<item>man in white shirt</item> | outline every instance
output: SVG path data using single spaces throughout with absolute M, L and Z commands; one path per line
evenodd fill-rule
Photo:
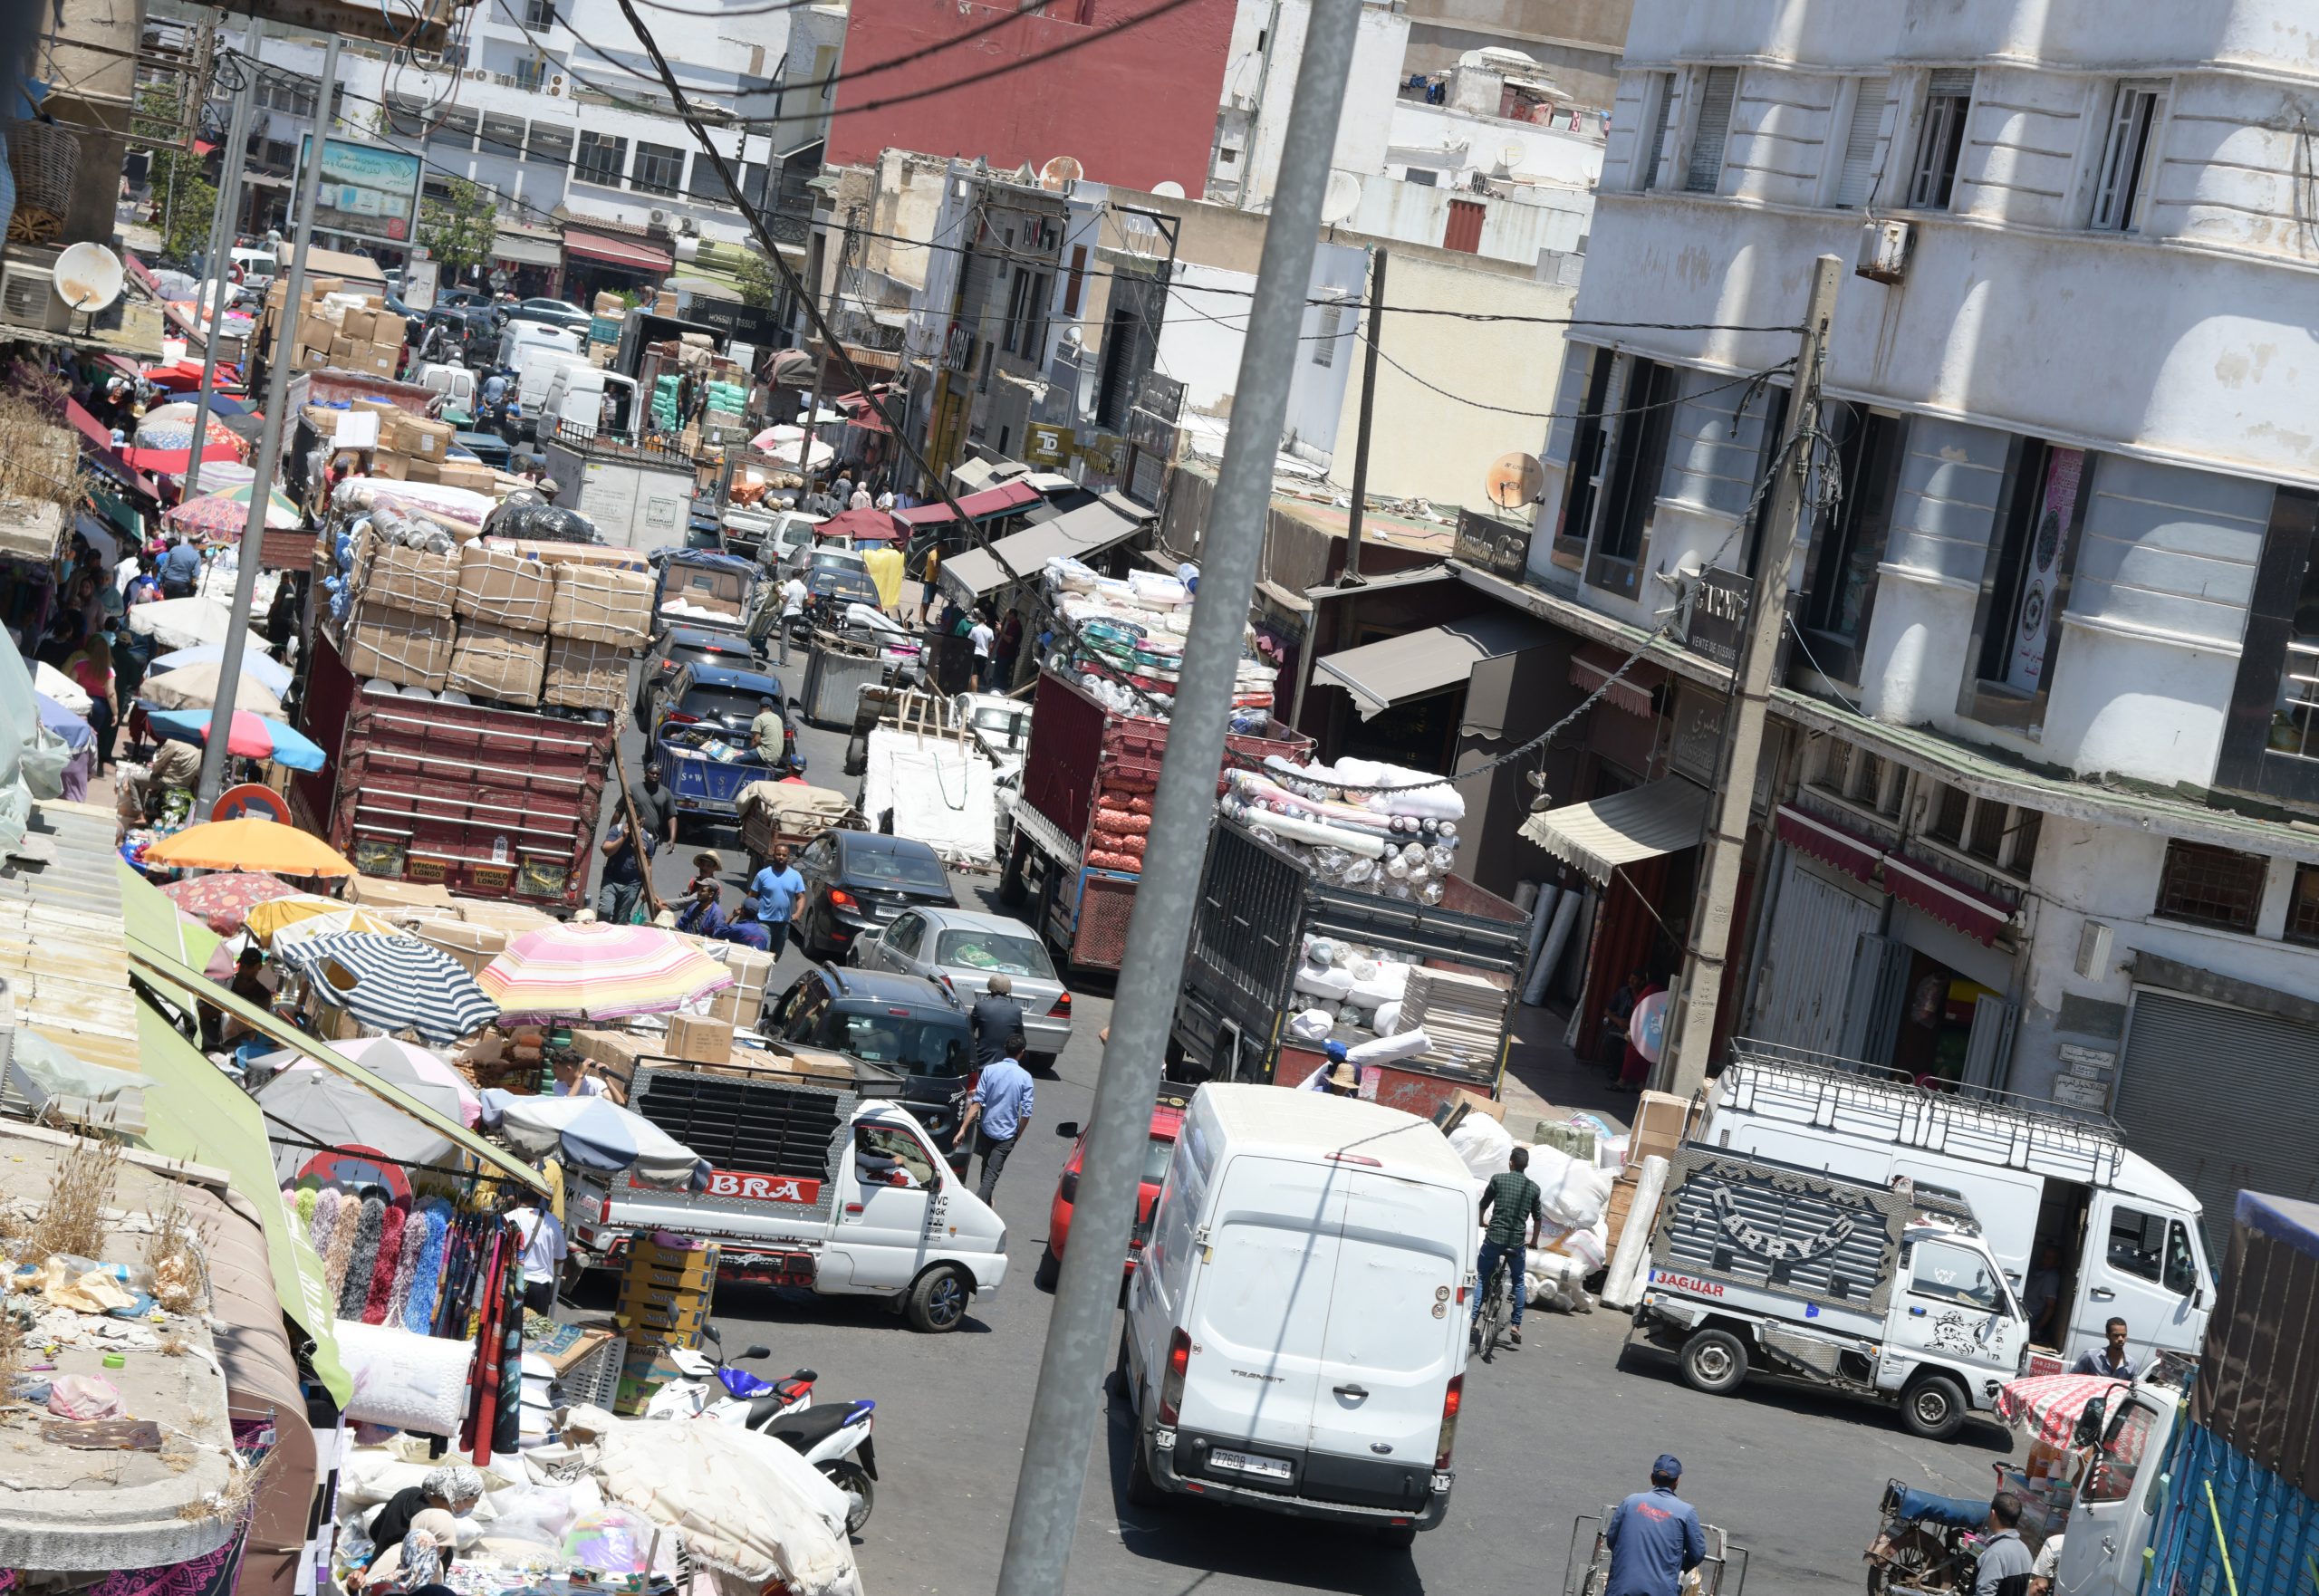
M 522 1302 L 528 1312 L 552 1316 L 560 1269 L 569 1251 L 563 1225 L 545 1208 L 526 1206 L 510 1211 L 507 1217 L 517 1226 L 524 1240 L 522 1261 L 524 1281 Z
M 895 505 L 894 495 L 890 490 L 883 490 L 877 495 L 874 503 L 874 507 L 880 511 L 891 511 Z
M 872 497 L 865 486 L 857 486 L 849 500 L 849 509 L 859 511 L 871 509 L 873 502 Z
M 808 597 L 806 586 L 800 576 L 793 572 L 782 586 L 782 609 L 779 630 L 779 663 L 785 666 L 788 662 L 792 630 L 803 613 Z
M 603 1094 L 604 1085 L 601 1078 L 586 1073 L 582 1065 L 567 1059 L 555 1062 L 553 1066 L 553 1095 L 595 1096 Z
M 995 634 L 984 611 L 978 610 L 975 612 L 973 624 L 968 635 L 973 657 L 972 671 L 973 691 L 982 692 L 985 680 L 989 673 Z

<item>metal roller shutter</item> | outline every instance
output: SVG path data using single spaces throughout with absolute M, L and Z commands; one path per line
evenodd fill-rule
M 2273 1016 L 2143 987 L 2135 994 L 2113 1110 L 2132 1149 L 2188 1186 L 2202 1203 L 2208 1251 L 2219 1258 L 2242 1187 L 2308 1201 L 2319 1197 L 2319 1031 Z
M 1712 67 L 1706 73 L 1699 111 L 1688 165 L 1685 188 L 1691 192 L 1715 194 L 1718 187 L 1739 73 L 1735 67 Z
M 1882 921 L 1881 909 L 1827 880 L 1795 851 L 1785 848 L 1777 902 L 1758 981 L 1750 1034 L 1766 1042 L 1832 1055 L 1840 1053 L 1844 1038 L 1844 1016 L 1861 936 L 1879 933 Z
M 1835 200 L 1837 207 L 1853 208 L 1865 207 L 1872 197 L 1879 170 L 1875 159 L 1891 84 L 1887 77 L 1869 77 L 1860 80 L 1843 150 L 1841 175 Z

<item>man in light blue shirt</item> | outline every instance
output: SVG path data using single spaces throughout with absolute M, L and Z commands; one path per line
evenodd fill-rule
M 953 1147 L 965 1146 L 969 1134 L 974 1135 L 973 1151 L 983 1159 L 977 1194 L 986 1204 L 991 1201 L 996 1182 L 1012 1150 L 1031 1120 L 1034 1101 L 1034 1083 L 1032 1076 L 1019 1061 L 1025 1039 L 1018 1033 L 1008 1041 L 1004 1056 L 983 1067 Z
M 778 960 L 787 942 L 794 905 L 804 891 L 803 879 L 791 865 L 788 846 L 777 843 L 771 851 L 768 863 L 749 881 L 759 920 L 766 929 L 768 951 Z

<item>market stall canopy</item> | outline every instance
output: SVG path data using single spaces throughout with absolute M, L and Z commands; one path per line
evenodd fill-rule
M 455 1144 L 446 1130 L 457 1121 L 461 1109 L 457 1093 L 439 1084 L 408 1078 L 391 1082 L 404 1097 L 431 1110 L 428 1120 L 418 1119 L 351 1079 L 311 1063 L 286 1070 L 256 1091 L 255 1100 L 266 1119 L 277 1177 L 283 1184 L 295 1183 L 301 1170 L 318 1155 L 334 1150 L 353 1157 L 366 1150 L 395 1164 L 444 1166 L 452 1156 Z M 370 1071 L 372 1081 L 386 1082 L 390 1078 Z
M 571 1016 L 606 1019 L 669 1011 L 733 984 L 733 976 L 684 937 L 660 928 L 559 923 L 520 934 L 485 966 L 477 980 L 482 989 L 511 1019 Z
M 2069 1447 L 2078 1420 L 2091 1401 L 2106 1399 L 2131 1382 L 2106 1376 L 2087 1376 L 2066 1373 L 2020 1379 L 2003 1384 L 1995 1401 L 1996 1415 L 2006 1423 L 2027 1431 L 2032 1437 L 2056 1447 Z
M 938 582 L 946 592 L 968 605 L 1015 580 L 1035 579 L 1049 559 L 1062 557 L 1084 561 L 1132 537 L 1150 523 L 1148 514 L 1115 495 L 1107 495 L 1045 523 L 995 541 L 983 549 L 968 550 L 946 558 L 938 569 Z
M 222 667 L 212 662 L 148 676 L 139 693 L 140 700 L 164 710 L 210 709 L 217 700 Z M 245 669 L 240 675 L 236 698 L 236 710 L 279 719 L 284 711 L 276 693 Z
M 904 534 L 897 525 L 891 512 L 871 509 L 846 509 L 812 529 L 816 541 L 842 537 L 856 541 L 885 542 L 900 538 Z
M 1521 835 L 1584 872 L 1598 884 L 1607 885 L 1612 873 L 1621 866 L 1692 847 L 1700 842 L 1706 820 L 1708 793 L 1702 787 L 1680 776 L 1669 776 L 1600 800 L 1559 807 L 1532 817 L 1520 827 Z
M 643 1185 L 705 1192 L 712 1172 L 711 1165 L 645 1119 L 601 1096 L 521 1096 L 496 1088 L 482 1091 L 482 1123 L 520 1151 L 537 1157 L 557 1156 L 573 1166 L 607 1172 L 628 1172 Z
M 69 750 L 77 754 L 93 740 L 93 730 L 84 716 L 68 708 L 45 694 L 34 694 L 41 726 L 63 739 Z
M 384 935 L 351 931 L 276 940 L 275 950 L 282 962 L 314 984 L 322 1000 L 344 1009 L 356 1022 L 388 1032 L 410 1029 L 427 1040 L 446 1043 L 474 1034 L 496 1018 L 498 1010 L 466 970 L 446 954 L 400 931 Z
M 211 643 L 179 649 L 154 659 L 148 667 L 147 679 L 149 683 L 156 676 L 204 665 L 214 666 L 221 662 L 224 651 L 223 643 Z M 243 675 L 257 680 L 277 697 L 288 692 L 295 678 L 293 669 L 265 654 L 245 650 L 242 663 Z
M 85 716 L 93 706 L 89 694 L 69 677 L 47 661 L 35 661 L 33 678 L 34 688 L 37 694 L 44 696 L 75 715 Z
M 231 541 L 245 532 L 255 481 L 236 485 L 181 504 L 164 513 L 164 520 L 178 531 L 216 541 Z M 278 488 L 270 490 L 265 514 L 265 526 L 274 530 L 292 530 L 301 524 L 302 514 L 296 505 Z
M 1043 495 L 1025 482 L 1010 481 L 958 498 L 958 507 L 969 520 L 992 519 L 1015 514 L 1043 502 Z M 956 519 L 948 504 L 939 502 L 895 512 L 896 519 L 916 528 L 949 523 Z
M 251 909 L 272 899 L 295 895 L 298 889 L 274 875 L 244 871 L 221 871 L 166 884 L 160 889 L 177 907 L 221 936 L 231 936 L 243 928 Z
M 155 601 L 131 607 L 128 612 L 130 631 L 153 638 L 160 646 L 177 651 L 206 645 L 222 645 L 231 631 L 232 617 L 230 607 L 214 599 L 197 596 Z M 245 653 L 267 653 L 268 640 L 254 632 L 245 632 Z
M 1555 630 L 1541 620 L 1501 611 L 1423 629 L 1316 659 L 1316 674 L 1346 689 L 1364 721 L 1390 707 L 1448 689 L 1467 681 L 1476 664 L 1544 644 L 1555 638 Z
M 320 839 L 295 827 L 258 817 L 198 823 L 156 841 L 144 855 L 149 863 L 180 868 L 261 870 L 290 875 L 353 876 L 353 866 Z
M 294 770 L 319 771 L 326 761 L 322 748 L 285 722 L 237 709 L 229 721 L 227 748 L 235 755 L 276 763 Z M 210 736 L 215 710 L 207 708 L 148 711 L 149 726 L 164 739 L 206 745 Z

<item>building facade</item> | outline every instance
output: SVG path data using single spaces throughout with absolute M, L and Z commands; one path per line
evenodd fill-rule
M 2305 580 L 2319 498 L 2319 371 L 2305 350 L 2319 254 L 2308 213 L 2303 111 L 2319 51 L 2306 17 L 2276 0 L 2242 0 L 2200 9 L 1880 1 L 1834 12 L 1767 0 L 1708 8 L 1640 0 L 1629 39 L 1573 334 L 1564 364 L 1523 591 L 1635 639 L 1669 621 L 1701 569 L 1748 573 L 1762 534 L 1750 505 L 1786 419 L 1795 322 L 1816 255 L 1847 264 L 1825 363 L 1824 447 L 1795 560 L 1776 784 L 1762 796 L 1735 1024 L 1774 1041 L 2116 1117 L 2131 1139 L 2222 1214 L 2241 1184 L 2312 1193 L 2319 1002 L 2319 745 L 2310 735 L 2319 627 Z M 1711 686 L 1718 668 L 1687 657 L 1675 669 Z

